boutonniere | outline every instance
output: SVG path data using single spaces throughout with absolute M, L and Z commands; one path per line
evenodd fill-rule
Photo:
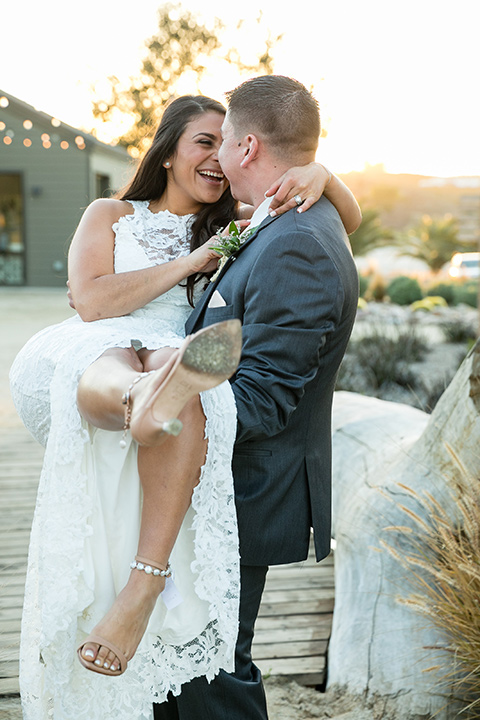
M 211 278 L 211 282 L 215 281 L 220 273 L 228 258 L 238 250 L 241 246 L 253 233 L 257 227 L 247 227 L 242 232 L 235 222 L 232 220 L 228 227 L 228 233 L 224 235 L 224 231 L 219 230 L 216 234 L 217 244 L 210 247 L 222 256 L 221 257 L 216 272 Z

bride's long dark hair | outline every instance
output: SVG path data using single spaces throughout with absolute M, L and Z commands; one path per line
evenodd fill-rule
M 204 113 L 213 112 L 225 115 L 227 111 L 222 104 L 206 96 L 182 96 L 171 102 L 165 110 L 151 145 L 139 165 L 131 182 L 117 197 L 122 200 L 146 200 L 153 201 L 162 197 L 167 185 L 167 172 L 163 165 L 165 161 L 173 156 L 176 151 L 178 142 L 188 123 Z M 237 215 L 237 204 L 228 187 L 217 203 L 205 205 L 196 216 L 192 229 L 190 244 L 191 251 L 202 245 L 212 237 L 221 228 Z M 188 301 L 193 307 L 193 296 L 195 284 L 205 277 L 204 273 L 188 277 L 186 284 Z

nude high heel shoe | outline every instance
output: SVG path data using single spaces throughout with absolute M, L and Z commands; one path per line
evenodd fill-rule
M 80 644 L 77 648 L 77 654 L 79 662 L 87 669 L 93 672 L 114 677 L 122 674 L 126 671 L 128 663 L 134 653 L 131 653 L 129 657 L 117 646 L 112 642 L 101 635 L 92 631 Z M 136 556 L 134 561 L 130 565 L 131 569 L 144 571 L 146 575 L 150 575 L 153 577 L 166 578 L 171 577 L 172 573 L 171 567 L 169 561 L 165 566 L 159 563 L 140 556 Z M 118 669 L 114 670 L 108 665 L 97 665 L 93 658 L 84 657 L 83 652 L 84 646 L 90 643 L 97 644 L 106 648 L 118 657 L 119 665 Z
M 171 366 L 166 375 L 163 368 L 138 378 L 132 385 L 124 396 L 124 402 L 127 406 L 125 425 L 124 429 L 130 428 L 133 439 L 143 446 L 158 446 L 169 435 L 178 435 L 182 428 L 182 422 L 176 418 L 188 401 L 199 393 L 217 386 L 232 376 L 237 368 L 241 353 L 241 322 L 235 319 L 211 325 L 186 338 L 172 362 Z M 134 390 L 133 403 L 130 394 L 139 379 L 143 382 Z

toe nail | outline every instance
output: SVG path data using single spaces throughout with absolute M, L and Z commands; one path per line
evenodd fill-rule
M 95 659 L 95 663 L 97 666 L 101 666 L 102 663 L 101 662 L 98 658 L 96 661 Z
M 103 667 L 107 669 L 110 668 L 110 664 L 108 662 L 104 662 L 104 663 Z
M 94 652 L 90 649 L 88 649 L 84 651 L 84 657 L 88 658 L 92 658 L 92 660 L 94 656 Z

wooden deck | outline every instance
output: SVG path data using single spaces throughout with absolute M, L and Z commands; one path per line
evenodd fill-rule
M 253 657 L 265 675 L 284 675 L 304 685 L 320 686 L 325 680 L 326 652 L 331 626 L 334 599 L 333 562 L 331 557 L 317 565 L 311 553 L 306 563 L 272 567 L 268 573 L 266 587 L 256 629 Z M 21 428 L 1 428 L 0 463 L 0 711 L 2 717 L 2 705 L 18 693 L 18 648 L 28 541 L 43 453 L 43 449 Z

